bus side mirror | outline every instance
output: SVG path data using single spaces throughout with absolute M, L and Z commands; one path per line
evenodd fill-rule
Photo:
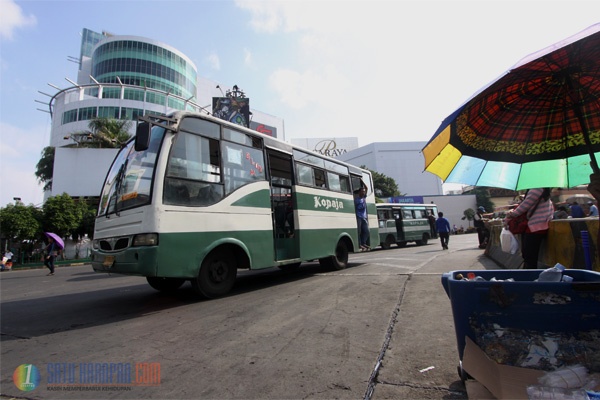
M 148 149 L 151 135 L 151 125 L 147 122 L 139 122 L 136 129 L 135 144 L 135 151 L 143 151 Z

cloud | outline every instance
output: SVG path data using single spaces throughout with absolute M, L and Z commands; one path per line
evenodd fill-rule
M 258 2 L 250 0 L 236 0 L 236 5 L 241 8 L 250 11 L 251 17 L 249 24 L 255 30 L 259 32 L 273 33 L 280 29 L 283 23 L 280 7 L 278 3 L 265 1 Z
M 253 57 L 252 53 L 248 48 L 244 48 L 244 65 L 247 67 L 254 67 Z
M 41 155 L 42 150 L 47 142 L 47 138 L 32 138 L 32 132 L 46 132 L 48 127 L 36 127 L 25 130 L 0 121 L 0 131 L 1 135 L 0 146 L 0 180 L 2 184 L 0 188 L 0 207 L 4 207 L 7 203 L 12 202 L 13 197 L 21 197 L 24 204 L 40 204 L 43 200 L 42 186 L 38 184 L 35 175 L 35 169 Z
M 33 15 L 26 16 L 22 14 L 22 9 L 13 0 L 0 0 L 0 39 L 12 40 L 16 29 L 37 25 L 37 18 Z
M 323 95 L 328 93 L 334 94 L 337 99 L 339 94 L 346 93 L 351 88 L 351 84 L 335 66 L 331 65 L 327 65 L 319 70 L 311 69 L 301 72 L 289 69 L 280 69 L 273 72 L 269 79 L 270 86 L 279 96 L 281 101 L 285 104 L 294 109 L 301 109 L 311 104 L 319 106 L 321 108 L 327 108 L 337 101 L 332 101 L 332 96 Z
M 206 59 L 208 63 L 213 70 L 220 70 L 220 60 L 219 56 L 215 53 L 211 53 Z

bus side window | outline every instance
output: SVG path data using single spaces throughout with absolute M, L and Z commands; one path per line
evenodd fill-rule
M 409 210 L 403 210 L 403 219 L 413 219 L 412 212 Z
M 313 186 L 313 170 L 312 168 L 308 166 L 303 164 L 297 163 L 296 165 L 297 175 L 297 179 L 300 184 L 309 185 Z
M 316 187 L 322 188 L 326 188 L 325 172 L 323 170 L 315 168 L 314 171 L 315 182 L 314 183 Z
M 182 183 L 178 183 L 173 179 L 167 177 L 166 185 L 164 193 L 164 198 L 165 204 L 178 205 L 190 205 L 190 196 L 188 187 Z

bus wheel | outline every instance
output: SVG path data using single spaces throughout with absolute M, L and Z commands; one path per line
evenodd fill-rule
M 381 243 L 381 247 L 386 250 L 390 248 L 393 243 L 395 243 L 395 239 L 392 235 L 388 235 L 385 239 L 385 241 Z
M 425 235 L 423 235 L 422 239 L 417 241 L 416 242 L 416 243 L 418 246 L 427 245 L 428 241 L 428 237 Z
M 156 290 L 163 292 L 168 292 L 175 291 L 185 283 L 185 279 L 175 278 L 148 277 L 146 279 L 150 286 Z
M 280 265 L 277 267 L 283 271 L 295 271 L 299 269 L 301 264 L 302 263 L 298 262 L 297 263 L 282 265 Z
M 347 268 L 348 258 L 349 254 L 348 249 L 343 241 L 339 241 L 336 247 L 334 256 L 319 259 L 320 264 L 324 267 L 335 270 L 341 270 Z
M 207 298 L 215 298 L 224 295 L 229 292 L 234 285 L 237 273 L 237 267 L 234 255 L 229 252 L 221 250 L 210 253 L 204 260 L 201 266 L 199 276 L 190 281 L 195 292 Z

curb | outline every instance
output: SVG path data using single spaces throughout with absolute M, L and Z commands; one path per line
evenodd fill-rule
M 33 264 L 21 266 L 14 266 L 9 270 L 5 270 L 1 272 L 16 271 L 22 270 L 43 269 L 47 267 L 43 264 L 41 264 L 35 263 L 37 264 Z M 55 268 L 60 267 L 65 267 L 82 266 L 90 263 L 92 260 L 83 260 L 85 261 L 55 263 Z

